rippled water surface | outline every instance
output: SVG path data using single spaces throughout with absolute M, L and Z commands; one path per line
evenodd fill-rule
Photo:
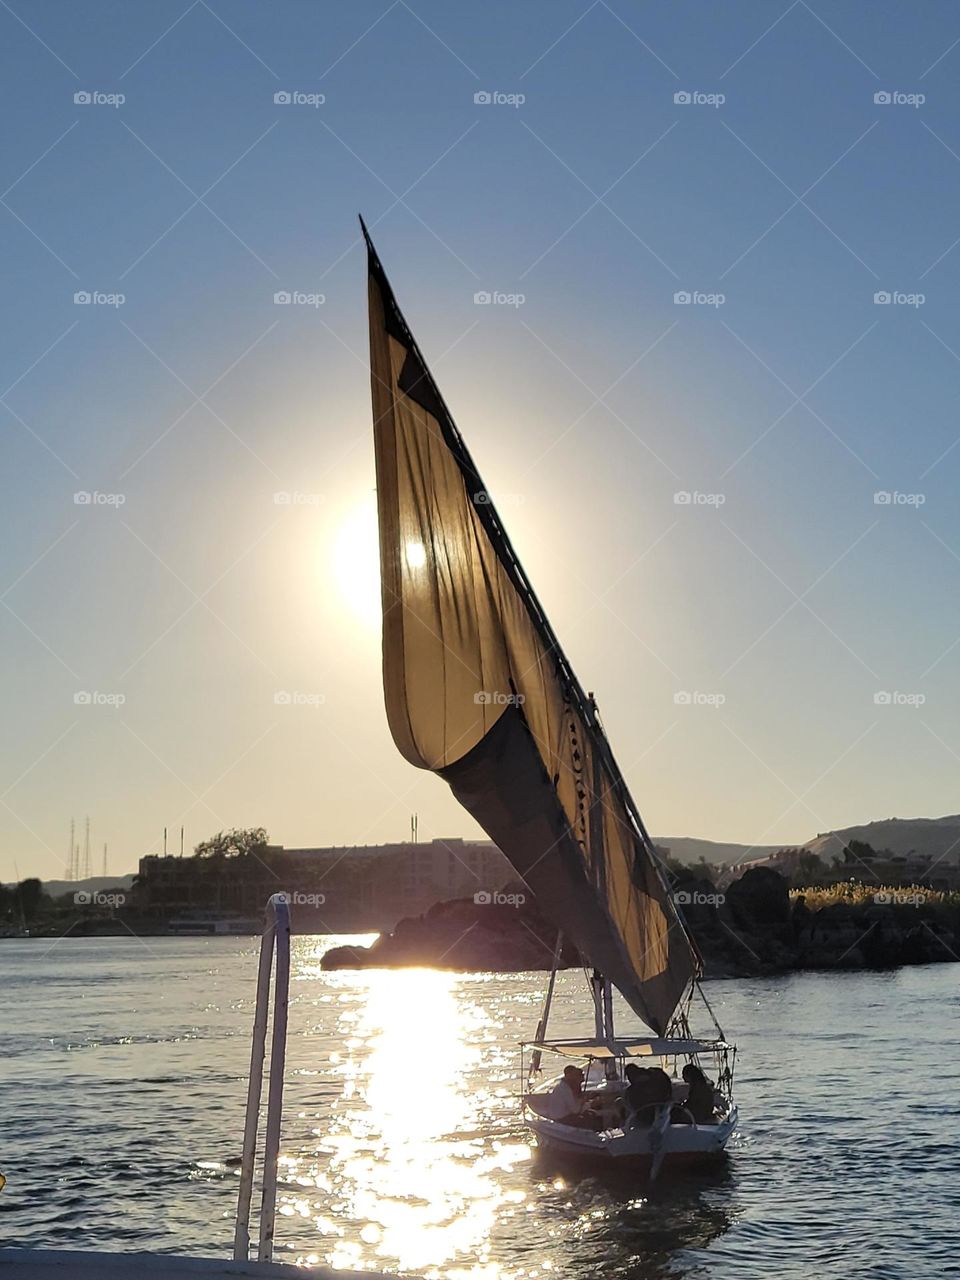
M 517 1119 L 518 1041 L 532 1035 L 539 1011 L 544 975 L 464 975 L 416 971 L 323 974 L 318 957 L 336 939 L 300 938 L 295 944 L 277 1257 L 446 1277 L 638 1277 L 783 1278 L 960 1276 L 960 966 L 947 965 L 871 974 L 815 974 L 710 983 L 707 990 L 726 1032 L 740 1043 L 737 1089 L 742 1125 L 723 1168 L 706 1176 L 664 1180 L 651 1190 L 637 1177 L 574 1177 L 539 1161 Z M 255 978 L 257 939 L 0 940 L 0 1113 L 2 1119 L 0 1230 L 5 1244 L 227 1254 L 231 1246 Z M 589 1032 L 590 1008 L 581 974 L 562 974 L 551 1029 L 561 1034 Z

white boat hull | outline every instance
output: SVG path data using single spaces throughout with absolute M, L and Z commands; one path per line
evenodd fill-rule
M 721 1157 L 739 1118 L 735 1106 L 720 1123 L 711 1125 L 673 1124 L 624 1130 L 619 1128 L 598 1132 L 549 1120 L 525 1108 L 525 1124 L 534 1135 L 541 1150 L 552 1155 L 596 1164 L 641 1166 L 651 1165 L 658 1154 L 664 1167 L 675 1167 L 708 1163 Z

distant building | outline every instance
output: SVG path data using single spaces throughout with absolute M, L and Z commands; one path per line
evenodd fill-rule
M 270 845 L 258 856 L 250 855 L 236 858 L 148 856 L 141 859 L 134 894 L 139 911 L 164 918 L 209 910 L 258 915 L 270 894 L 282 890 L 291 894 L 293 919 L 321 931 L 341 932 L 391 929 L 402 917 L 422 914 L 437 902 L 496 890 L 518 877 L 494 843 L 450 838 L 417 843 L 403 842 L 385 845 L 299 848 Z

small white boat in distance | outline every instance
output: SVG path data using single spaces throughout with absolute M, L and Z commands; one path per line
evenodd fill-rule
M 551 1119 L 549 1098 L 564 1076 L 556 1075 L 531 1088 L 524 1096 L 524 1120 L 543 1151 L 554 1157 L 609 1166 L 630 1166 L 656 1175 L 663 1164 L 669 1169 L 705 1165 L 720 1159 L 739 1118 L 731 1093 L 735 1047 L 722 1040 L 648 1038 L 608 1043 L 590 1043 L 576 1040 L 542 1041 L 522 1046 L 533 1050 L 535 1062 L 543 1052 L 584 1064 L 583 1098 L 584 1114 L 594 1118 L 595 1128 Z M 657 1065 L 671 1076 L 672 1101 L 649 1106 L 642 1115 L 633 1115 L 625 1097 L 628 1086 L 626 1067 L 639 1059 L 646 1065 Z M 714 1092 L 714 1114 L 710 1123 L 699 1122 L 685 1105 L 689 1087 L 680 1075 L 681 1059 L 695 1064 L 706 1055 L 712 1057 L 718 1086 Z

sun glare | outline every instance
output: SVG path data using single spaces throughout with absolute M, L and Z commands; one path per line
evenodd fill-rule
M 367 499 L 351 508 L 338 527 L 334 537 L 333 562 L 335 579 L 343 601 L 359 620 L 372 629 L 379 629 L 381 617 L 378 531 L 375 495 L 370 495 Z
M 389 1264 L 439 1275 L 463 1274 L 454 1260 L 476 1254 L 479 1263 L 468 1274 L 497 1276 L 488 1252 L 499 1208 L 508 1202 L 495 1173 L 505 1159 L 519 1160 L 525 1153 L 483 1152 L 478 1133 L 481 1109 L 490 1102 L 469 1089 L 465 1079 L 480 1058 L 476 1045 L 470 1043 L 473 1013 L 457 999 L 455 975 L 441 971 L 412 970 L 372 971 L 363 976 L 361 993 L 343 992 L 336 1036 L 345 1056 L 339 1065 L 344 1091 L 322 1136 L 330 1157 L 323 1174 L 320 1165 L 291 1156 L 291 1172 L 307 1186 L 327 1178 L 346 1215 L 360 1226 L 359 1240 L 339 1239 L 323 1213 L 315 1217 L 315 1227 L 327 1237 L 327 1261 L 338 1268 Z M 309 1204 L 300 1207 L 291 1199 L 294 1214 L 312 1216 Z

